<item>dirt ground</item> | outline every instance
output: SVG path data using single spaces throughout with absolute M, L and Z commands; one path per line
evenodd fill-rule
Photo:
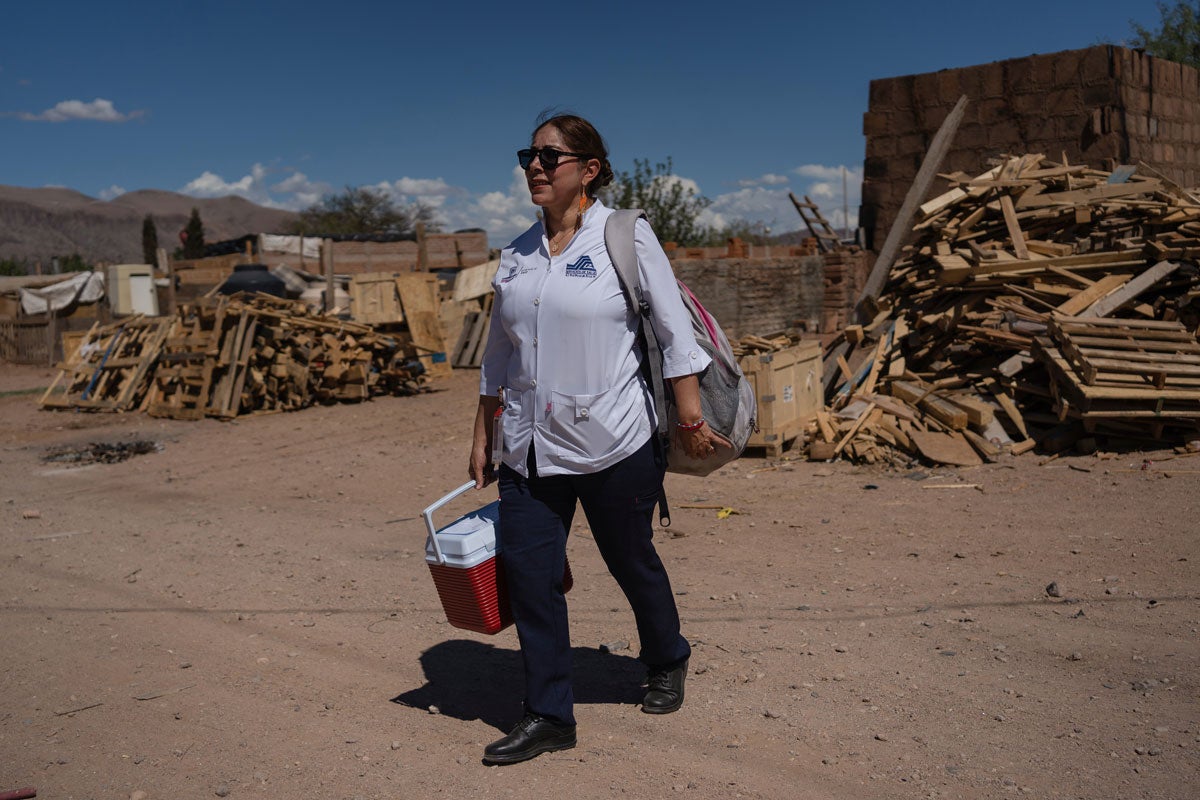
M 1200 460 L 1164 452 L 1044 459 L 1032 454 L 973 469 L 888 471 L 788 460 L 743 459 L 707 480 L 669 476 L 674 525 L 657 537 L 694 650 L 684 709 L 660 718 L 638 712 L 640 669 L 631 649 L 601 652 L 600 644 L 637 640 L 630 612 L 580 523 L 568 546 L 576 584 L 570 594 L 580 745 L 517 766 L 484 767 L 480 752 L 520 716 L 521 668 L 513 629 L 488 637 L 448 626 L 423 559 L 422 508 L 463 481 L 477 375 L 459 371 L 433 393 L 220 423 L 160 421 L 145 416 L 38 411 L 34 389 L 50 384 L 50 371 L 0 365 L 0 675 L 0 791 L 35 785 L 39 798 L 424 798 L 428 797 L 717 798 L 1192 798 L 1200 794 L 1200 608 L 1197 579 Z M 45 460 L 60 448 L 140 441 L 159 447 L 119 463 L 76 464 Z M 484 495 L 470 495 L 447 508 L 443 521 L 484 503 Z M 730 506 L 727 518 L 686 504 Z

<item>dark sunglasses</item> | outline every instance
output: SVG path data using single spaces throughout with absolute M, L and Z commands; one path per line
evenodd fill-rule
M 529 169 L 535 157 L 539 160 L 543 168 L 547 170 L 554 170 L 560 163 L 560 158 L 567 156 L 583 159 L 592 158 L 591 154 L 582 153 L 564 152 L 552 147 L 547 147 L 522 149 L 517 152 L 518 162 L 521 168 L 525 170 Z

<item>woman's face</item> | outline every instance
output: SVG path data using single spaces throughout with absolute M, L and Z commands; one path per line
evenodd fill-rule
M 594 159 L 586 161 L 573 156 L 562 156 L 554 169 L 548 171 L 537 157 L 524 172 L 533 204 L 554 212 L 564 210 L 577 201 L 583 192 L 584 181 L 593 179 L 598 168 L 590 165 L 600 163 Z M 533 148 L 551 147 L 563 152 L 573 152 L 564 140 L 560 131 L 552 125 L 545 125 L 536 132 L 532 144 Z

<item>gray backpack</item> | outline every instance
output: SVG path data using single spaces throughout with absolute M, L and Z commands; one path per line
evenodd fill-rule
M 712 362 L 699 376 L 702 413 L 710 429 L 724 441 L 713 454 L 703 459 L 693 459 L 675 445 L 673 432 L 678 418 L 673 396 L 662 375 L 662 353 L 649 320 L 653 312 L 642 292 L 634 240 L 634 227 L 637 219 L 646 217 L 642 209 L 615 210 L 606 222 L 605 237 L 606 246 L 631 308 L 640 316 L 644 359 L 650 373 L 648 383 L 653 394 L 658 423 L 657 433 L 667 454 L 668 471 L 699 476 L 707 475 L 740 455 L 755 428 L 756 402 L 753 388 L 743 374 L 727 339 L 719 325 L 686 286 L 677 280 L 682 299 L 690 314 L 697 343 L 711 356 Z

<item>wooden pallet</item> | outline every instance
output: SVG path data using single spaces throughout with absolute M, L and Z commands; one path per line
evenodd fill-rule
M 492 294 L 484 298 L 483 306 L 480 311 L 470 311 L 465 314 L 461 334 L 452 354 L 451 363 L 452 367 L 469 368 L 477 368 L 481 366 L 484 352 L 490 329 Z
M 1035 359 L 1045 365 L 1050 378 L 1050 388 L 1061 418 L 1114 418 L 1156 420 L 1167 418 L 1200 419 L 1200 386 L 1166 386 L 1158 389 L 1148 381 L 1146 375 L 1133 375 L 1135 382 L 1130 382 L 1128 373 L 1104 372 L 1096 374 L 1093 383 L 1088 383 L 1054 340 L 1048 337 L 1035 337 L 1031 351 Z
M 138 407 L 146 395 L 149 376 L 157 361 L 162 345 L 175 323 L 175 318 L 151 318 L 138 315 L 103 327 L 94 327 L 80 347 L 78 359 L 72 364 L 64 364 L 58 375 L 41 399 L 40 406 L 48 408 L 73 408 L 104 411 L 125 411 Z
M 146 408 L 150 416 L 193 420 L 203 418 L 206 414 L 215 361 L 213 357 L 219 352 L 220 336 L 227 307 L 227 300 L 221 296 L 193 306 L 185 305 L 179 308 L 179 321 L 175 329 L 165 342 L 149 393 Z
M 1200 346 L 1193 335 L 1179 322 L 1067 317 L 1053 317 L 1047 326 L 1060 350 L 1086 385 L 1118 384 L 1147 385 L 1157 389 L 1172 388 L 1189 389 L 1200 387 Z

